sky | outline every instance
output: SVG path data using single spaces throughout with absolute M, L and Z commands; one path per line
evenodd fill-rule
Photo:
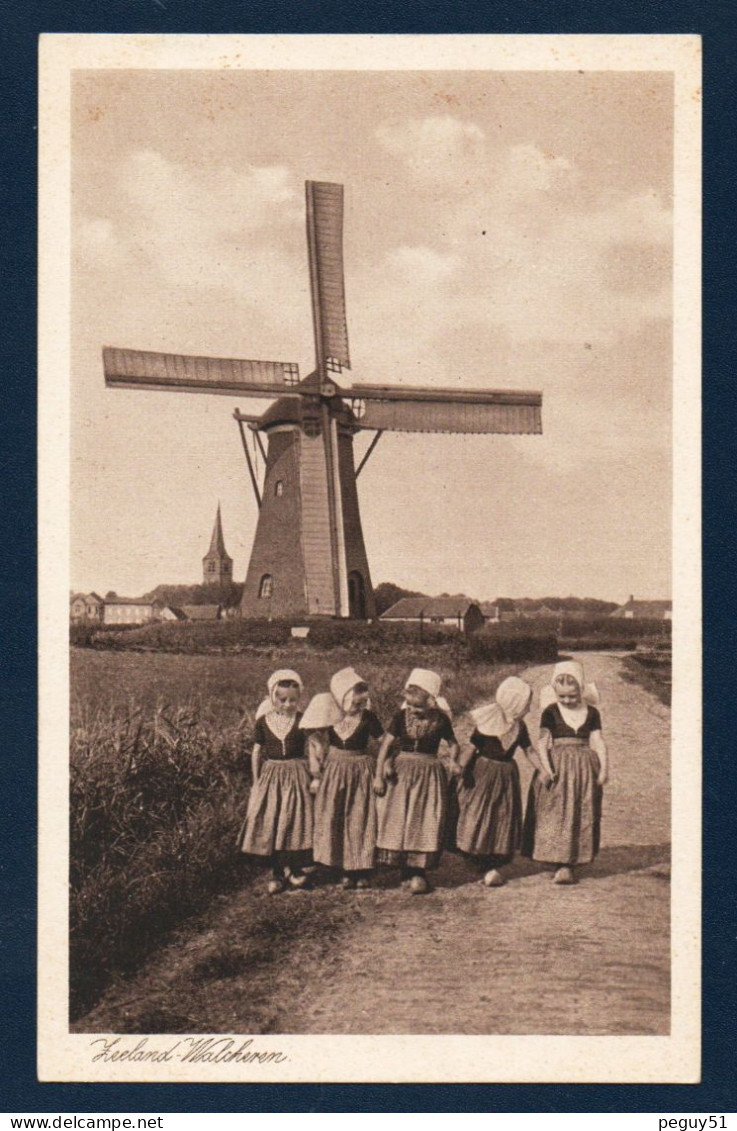
M 198 582 L 218 503 L 236 580 L 244 579 L 258 515 L 232 410 L 260 411 L 269 401 L 104 388 L 102 345 L 218 356 L 297 361 L 304 376 L 314 364 L 304 217 L 304 180 L 336 181 L 345 184 L 344 254 L 351 370 L 346 381 L 542 390 L 543 436 L 383 435 L 357 483 L 373 583 L 388 581 L 430 593 L 462 591 L 474 597 L 572 595 L 618 600 L 671 596 L 672 81 L 667 73 L 178 71 L 76 71 L 72 89 L 72 587 L 135 596 L 161 583 Z M 368 432 L 356 438 L 357 460 L 372 439 Z

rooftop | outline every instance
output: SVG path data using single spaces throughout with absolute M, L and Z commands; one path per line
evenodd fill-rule
M 419 619 L 421 615 L 425 617 L 452 617 L 463 616 L 475 602 L 462 595 L 454 597 L 408 597 L 402 598 L 382 614 L 380 619 Z

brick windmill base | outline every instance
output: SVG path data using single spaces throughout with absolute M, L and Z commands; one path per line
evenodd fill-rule
M 306 432 L 298 399 L 279 399 L 259 422 L 259 432 L 268 436 L 266 465 L 258 523 L 241 603 L 241 615 L 248 618 L 269 617 L 348 616 L 361 619 L 372 618 L 376 615 L 372 586 L 360 519 L 349 412 L 343 412 L 331 421 L 337 456 L 332 470 L 326 456 L 323 431 L 311 436 Z M 334 491 L 328 490 L 332 471 Z

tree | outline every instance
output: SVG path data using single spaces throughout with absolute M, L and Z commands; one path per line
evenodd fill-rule
M 427 595 L 416 591 L 408 590 L 390 582 L 383 582 L 374 588 L 374 594 L 376 605 L 377 616 L 382 616 L 380 615 L 401 599 L 405 597 L 424 597 Z

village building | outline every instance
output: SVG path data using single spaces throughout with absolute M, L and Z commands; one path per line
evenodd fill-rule
M 637 619 L 672 620 L 672 600 L 637 600 L 631 594 L 629 600 L 624 604 L 613 611 L 610 616 L 614 618 Z
M 403 597 L 380 616 L 381 622 L 405 622 L 421 624 L 453 626 L 468 635 L 483 626 L 485 619 L 479 604 L 463 596 L 456 597 Z
M 94 592 L 87 594 L 76 593 L 71 596 L 70 603 L 70 620 L 75 623 L 81 622 L 101 623 L 103 619 L 104 600 Z
M 544 604 L 532 605 L 523 610 L 521 615 L 528 618 L 539 619 L 543 618 L 547 619 L 559 617 L 562 613 Z
M 174 620 L 178 619 L 175 612 L 168 606 L 157 600 L 148 600 L 141 598 L 110 597 L 105 599 L 103 613 L 103 623 L 108 624 L 120 625 L 141 624 L 156 620 Z
M 221 511 L 219 503 L 218 506 L 209 549 L 203 560 L 203 584 L 221 586 L 231 584 L 233 577 L 233 560 L 228 554 L 225 548 L 221 517 Z
M 485 623 L 499 623 L 499 622 L 517 618 L 519 614 L 514 600 L 507 598 L 500 598 L 492 602 L 480 602 L 479 607 L 484 618 Z

